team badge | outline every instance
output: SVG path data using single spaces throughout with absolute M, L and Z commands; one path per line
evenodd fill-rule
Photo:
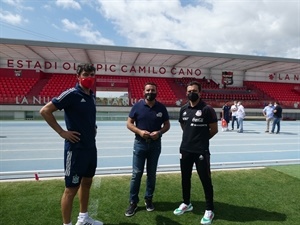
M 72 179 L 72 183 L 75 184 L 79 183 L 79 177 L 76 175 L 74 175 Z
M 161 118 L 163 114 L 161 113 L 163 112 L 159 112 L 159 114 L 158 112 L 156 116 Z
M 194 114 L 197 116 L 201 116 L 202 115 L 202 111 L 200 110 L 196 110 L 198 111 Z

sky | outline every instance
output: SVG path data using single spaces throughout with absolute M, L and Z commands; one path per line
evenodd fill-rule
M 75 43 L 105 45 L 150 48 L 204 52 L 250 55 L 300 59 L 300 0 L 0 0 L 0 37 L 3 38 Z

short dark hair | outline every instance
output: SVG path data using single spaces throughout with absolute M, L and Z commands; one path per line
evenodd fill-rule
M 146 85 L 151 85 L 156 87 L 157 89 L 157 87 L 156 83 L 152 82 L 148 82 L 146 83 L 145 83 L 144 87 L 148 86 Z
M 201 84 L 197 81 L 192 81 L 188 83 L 187 86 L 188 88 L 188 86 L 197 85 L 200 93 L 201 89 Z
M 94 64 L 86 63 L 82 63 L 81 65 L 80 63 L 77 67 L 77 70 L 76 71 L 79 76 L 82 72 L 82 71 L 89 72 L 95 72 L 96 70 L 94 66 L 92 65 Z

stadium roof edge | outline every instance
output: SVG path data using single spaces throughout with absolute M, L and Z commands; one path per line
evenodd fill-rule
M 23 59 L 27 57 L 38 60 L 65 60 L 72 59 L 76 62 L 89 62 L 87 61 L 102 63 L 125 63 L 135 65 L 176 66 L 196 68 L 218 69 L 226 71 L 235 70 L 246 71 L 281 73 L 280 72 L 300 74 L 300 59 L 284 58 L 263 56 L 241 55 L 237 54 L 219 53 L 200 52 L 192 51 L 163 49 L 145 48 L 104 45 L 76 43 L 50 42 L 30 40 L 0 38 L 0 57 L 3 58 Z M 80 57 L 76 55 L 77 50 L 83 55 Z M 109 57 L 105 56 L 103 53 L 108 53 Z M 59 57 L 60 54 L 69 57 Z M 126 56 L 121 55 L 126 52 Z M 103 58 L 98 56 L 102 54 Z

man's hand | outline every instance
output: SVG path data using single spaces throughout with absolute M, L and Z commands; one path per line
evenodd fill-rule
M 159 131 L 155 131 L 150 133 L 150 138 L 154 140 L 156 140 L 160 138 L 161 136 L 161 132 Z
M 64 130 L 60 132 L 59 135 L 63 138 L 71 142 L 71 143 L 75 143 L 80 141 L 80 135 L 82 135 L 78 132 L 74 131 L 64 131 Z
M 139 134 L 142 138 L 147 139 L 150 137 L 150 132 L 149 132 L 145 130 L 141 130 L 140 129 Z

